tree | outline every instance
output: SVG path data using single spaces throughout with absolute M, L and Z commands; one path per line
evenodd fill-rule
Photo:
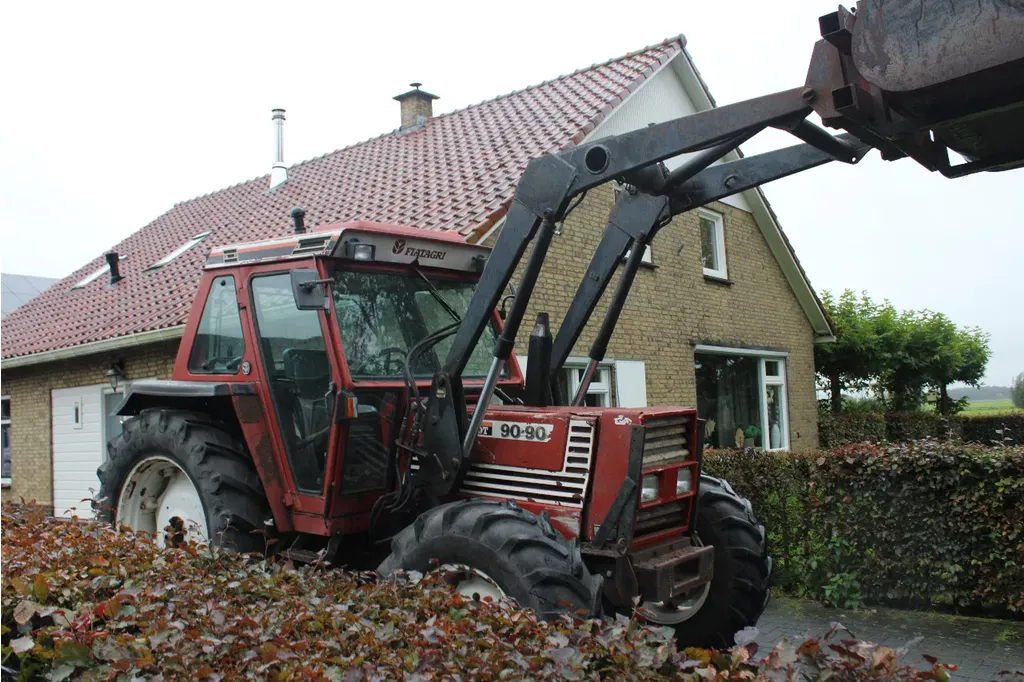
M 990 354 L 987 334 L 976 327 L 957 327 L 945 314 L 926 311 L 905 311 L 899 315 L 887 365 L 882 372 L 879 383 L 893 409 L 900 411 L 916 410 L 924 401 L 927 390 L 937 392 L 936 411 L 949 416 L 963 408 L 961 401 L 952 401 L 948 395 L 948 385 L 957 381 L 976 387 L 984 374 Z
M 822 301 L 836 328 L 836 342 L 814 345 L 816 370 L 829 390 L 831 409 L 835 414 L 842 410 L 841 398 L 843 390 L 864 388 L 869 380 L 879 375 L 880 369 L 885 363 L 887 354 L 891 352 L 892 326 L 896 312 L 888 302 L 877 304 L 863 291 L 859 297 L 852 290 L 846 289 L 837 299 L 828 291 L 823 292 Z
M 1018 408 L 1024 409 L 1024 371 L 1023 371 L 1017 375 L 1011 383 L 1011 397 L 1013 405 Z

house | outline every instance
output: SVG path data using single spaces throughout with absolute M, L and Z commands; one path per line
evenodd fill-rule
M 54 278 L 13 274 L 9 273 L 0 273 L 0 318 L 6 317 L 10 313 L 41 293 L 58 280 Z
M 2 367 L 5 395 L 10 395 L 13 475 L 4 497 L 35 498 L 64 513 L 97 487 L 95 471 L 120 423 L 110 410 L 132 380 L 168 376 L 209 247 L 282 235 L 290 231 L 289 209 L 303 206 L 308 227 L 358 218 L 452 232 L 474 243 L 494 244 L 520 174 L 531 157 L 715 106 L 680 37 L 446 115 L 432 115 L 433 96 L 417 87 L 399 96 L 402 124 L 395 131 L 286 168 L 280 155 L 268 175 L 183 202 L 57 284 L 3 321 Z M 831 324 L 762 193 L 754 189 L 675 218 L 653 242 L 587 399 L 592 405 L 696 404 L 707 420 L 710 445 L 806 449 L 817 446 L 813 343 L 832 339 Z M 517 347 L 524 353 L 534 313 L 548 310 L 556 329 L 605 226 L 616 188 L 608 186 L 592 191 L 558 230 Z M 579 383 L 583 359 L 599 323 L 593 323 L 584 333 L 566 370 L 571 390 Z M 284 112 L 276 109 L 272 117 L 279 132 L 284 124 Z

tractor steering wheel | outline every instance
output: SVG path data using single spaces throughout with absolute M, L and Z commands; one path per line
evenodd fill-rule
M 392 355 L 398 354 L 397 363 L 396 374 L 401 374 L 404 369 L 404 360 L 407 353 L 407 349 L 395 347 L 389 347 L 381 350 L 378 354 L 378 358 L 381 363 L 381 374 L 386 375 L 390 375 L 389 369 L 393 362 Z

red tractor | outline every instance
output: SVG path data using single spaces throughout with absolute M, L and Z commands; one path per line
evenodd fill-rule
M 724 482 L 701 474 L 703 424 L 692 407 L 592 408 L 583 403 L 588 384 L 604 354 L 647 244 L 672 216 L 760 184 L 834 160 L 855 164 L 873 147 L 889 159 L 908 156 L 948 176 L 1020 166 L 1023 158 L 1024 43 L 1022 14 L 1005 10 L 1000 31 L 981 18 L 958 32 L 989 39 L 985 56 L 970 51 L 931 80 L 927 75 L 950 38 L 910 8 L 902 16 L 892 5 L 887 34 L 865 6 L 858 16 L 841 9 L 824 18 L 805 85 L 542 156 L 527 165 L 493 252 L 441 233 L 357 221 L 305 231 L 302 209 L 293 209 L 294 230 L 276 240 L 218 247 L 210 254 L 170 381 L 136 381 L 118 411 L 129 418 L 99 472 L 101 487 L 97 506 L 106 519 L 151 533 L 168 545 L 196 535 L 241 551 L 276 551 L 298 560 L 374 566 L 385 576 L 398 569 L 428 571 L 445 564 L 457 589 L 470 596 L 508 595 L 547 618 L 562 612 L 638 611 L 652 622 L 674 626 L 685 644 L 727 645 L 737 630 L 755 623 L 767 601 L 771 564 L 754 510 Z M 575 298 L 553 338 L 542 312 L 531 335 L 525 378 L 511 352 L 553 233 L 585 191 L 615 178 L 625 184 Z M 568 395 L 560 371 L 616 270 L 622 271 L 589 354 L 590 364 L 575 395 Z M 767 126 L 789 131 L 804 144 L 714 165 L 723 156 Z M 901 43 L 914 54 L 886 72 L 880 50 L 913 26 L 915 39 Z M 834 136 L 806 120 L 811 111 L 848 133 Z M 507 295 L 513 273 L 532 243 L 517 289 Z M 688 152 L 689 159 L 670 173 L 661 161 Z M 966 159 L 953 166 L 949 149 Z

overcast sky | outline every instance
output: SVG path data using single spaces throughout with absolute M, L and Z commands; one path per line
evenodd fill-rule
M 399 121 L 398 104 L 390 99 L 416 80 L 437 96 L 435 114 L 464 107 L 684 33 L 692 56 L 720 105 L 802 84 L 817 29 L 817 17 L 836 8 L 835 0 L 772 3 L 717 0 L 620 3 L 564 3 L 550 1 L 509 3 L 365 2 L 8 3 L 3 11 L 2 70 L 3 118 L 0 128 L 0 265 L 4 272 L 63 277 L 179 202 L 269 172 L 272 157 L 270 108 L 286 107 L 285 151 L 287 164 L 311 158 L 394 129 Z M 829 165 L 764 187 L 816 290 L 862 289 L 899 307 L 941 310 L 961 325 L 979 325 L 992 334 L 993 352 L 985 383 L 1003 385 L 1024 368 L 1024 276 L 1024 170 L 947 181 L 907 160 L 885 164 L 874 153 L 856 168 Z M 790 143 L 776 137 L 746 143 L 747 154 Z

